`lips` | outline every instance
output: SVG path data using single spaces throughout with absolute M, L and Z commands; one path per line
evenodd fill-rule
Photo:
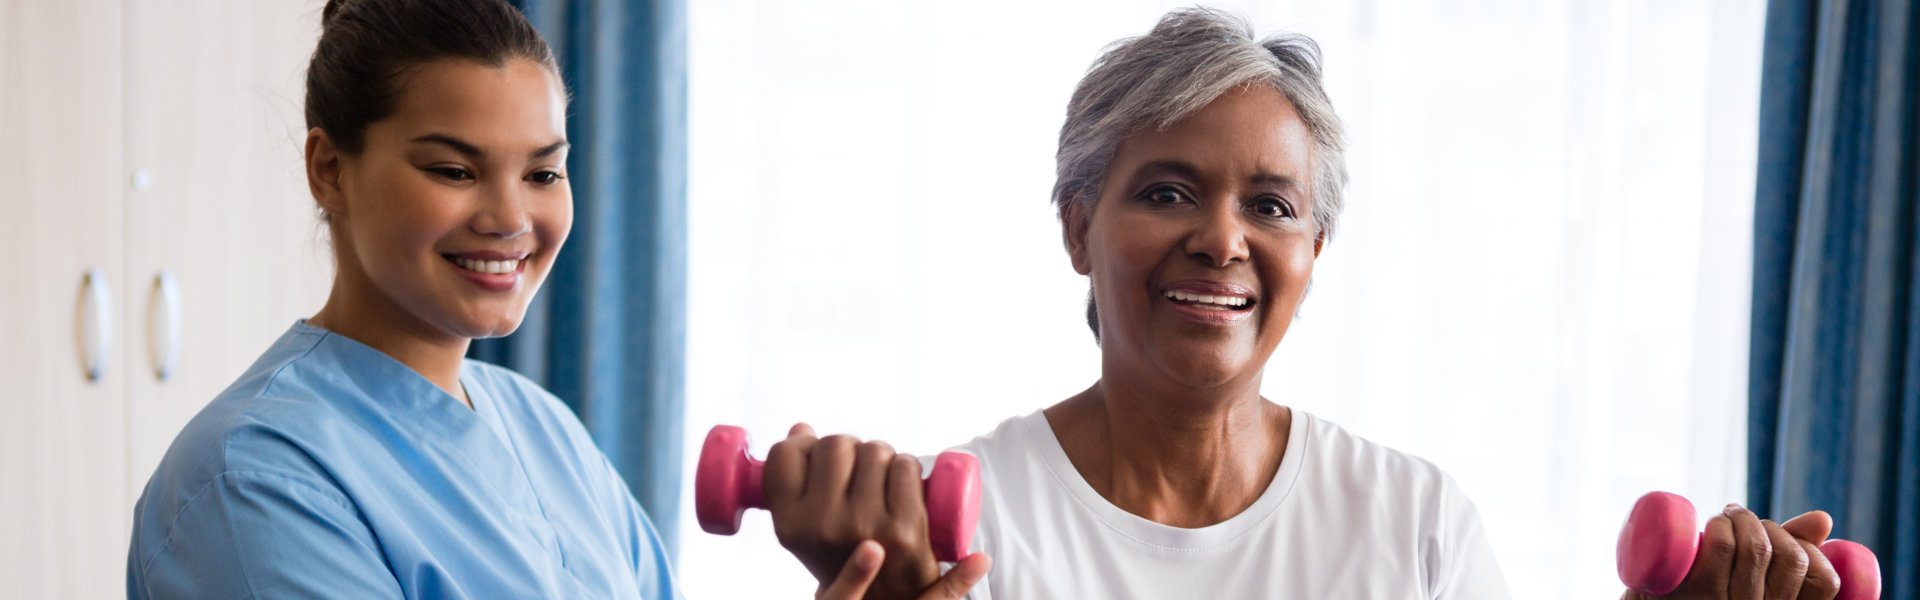
M 462 278 L 485 290 L 504 292 L 515 288 L 525 267 L 527 252 L 476 251 L 442 255 Z
M 1249 288 L 1228 282 L 1207 280 L 1183 280 L 1165 286 L 1160 294 L 1180 313 L 1203 323 L 1212 324 L 1230 324 L 1240 322 L 1252 314 L 1252 309 L 1260 300 Z

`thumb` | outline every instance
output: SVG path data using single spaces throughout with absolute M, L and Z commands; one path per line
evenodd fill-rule
M 1825 542 L 1832 531 L 1833 523 L 1831 516 L 1824 511 L 1814 510 L 1796 517 L 1782 524 L 1782 528 L 1797 539 L 1809 542 L 1817 546 Z
M 990 570 L 992 562 L 990 556 L 984 553 L 973 553 L 959 562 L 938 580 L 921 596 L 918 600 L 959 600 L 965 597 L 972 587 L 982 579 Z
M 871 540 L 865 540 L 858 545 L 831 585 L 816 593 L 816 600 L 857 600 L 863 597 L 868 587 L 873 583 L 883 559 L 885 552 L 881 545 Z

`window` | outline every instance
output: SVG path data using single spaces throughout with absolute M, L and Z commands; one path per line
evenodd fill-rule
M 1617 590 L 1612 541 L 1636 496 L 1660 488 L 1692 497 L 1705 514 L 1744 495 L 1746 332 L 1762 7 L 1758 0 L 1676 2 L 1487 0 L 1468 3 L 1351 0 L 1221 4 L 1248 16 L 1260 32 L 1302 31 L 1322 43 L 1328 91 L 1349 129 L 1351 187 L 1339 234 L 1316 265 L 1316 285 L 1266 373 L 1266 396 L 1430 460 L 1454 475 L 1478 505 L 1516 598 L 1575 597 Z M 691 200 L 687 458 L 691 461 L 707 428 L 721 422 L 749 427 L 759 455 L 794 422 L 893 442 L 901 450 L 930 454 L 1080 391 L 1098 377 L 1098 352 L 1082 320 L 1087 283 L 1070 269 L 1049 202 L 1056 137 L 1072 87 L 1107 42 L 1145 32 L 1176 0 L 980 0 L 976 2 L 708 0 L 691 3 Z M 679 570 L 691 597 L 796 597 L 814 588 L 811 578 L 775 541 L 768 518 L 756 513 L 734 539 L 702 534 L 687 511 Z

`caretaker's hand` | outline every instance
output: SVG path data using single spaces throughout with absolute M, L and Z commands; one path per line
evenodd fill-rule
M 838 577 L 815 597 L 819 600 L 853 600 L 862 598 L 875 577 L 884 558 L 884 550 L 877 542 L 865 541 L 858 545 Z M 976 553 L 968 557 L 943 576 L 921 596 L 918 600 L 960 600 L 970 589 L 990 568 L 991 562 L 985 554 Z
M 1832 521 L 1829 515 L 1820 511 L 1806 513 L 1783 524 L 1761 519 L 1743 507 L 1730 505 L 1722 514 L 1708 520 L 1700 549 L 1686 578 L 1677 590 L 1667 596 L 1652 596 L 1629 590 L 1622 596 L 1622 600 L 1833 600 L 1839 592 L 1840 578 L 1818 547 L 1831 533 Z

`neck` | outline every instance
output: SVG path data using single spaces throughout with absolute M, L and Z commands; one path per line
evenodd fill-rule
M 1249 508 L 1269 486 L 1285 452 L 1292 412 L 1258 396 L 1258 374 L 1248 381 L 1211 390 L 1155 391 L 1105 377 L 1087 390 L 1047 410 L 1048 420 L 1076 469 L 1100 495 L 1126 511 L 1163 524 L 1193 528 L 1219 523 Z
M 460 368 L 471 340 L 463 337 L 446 335 L 405 311 L 383 295 L 373 292 L 374 288 L 363 276 L 341 269 L 335 280 L 329 299 L 320 311 L 308 320 L 308 324 L 347 337 L 381 352 L 415 371 L 450 395 L 472 407 L 459 380 Z

